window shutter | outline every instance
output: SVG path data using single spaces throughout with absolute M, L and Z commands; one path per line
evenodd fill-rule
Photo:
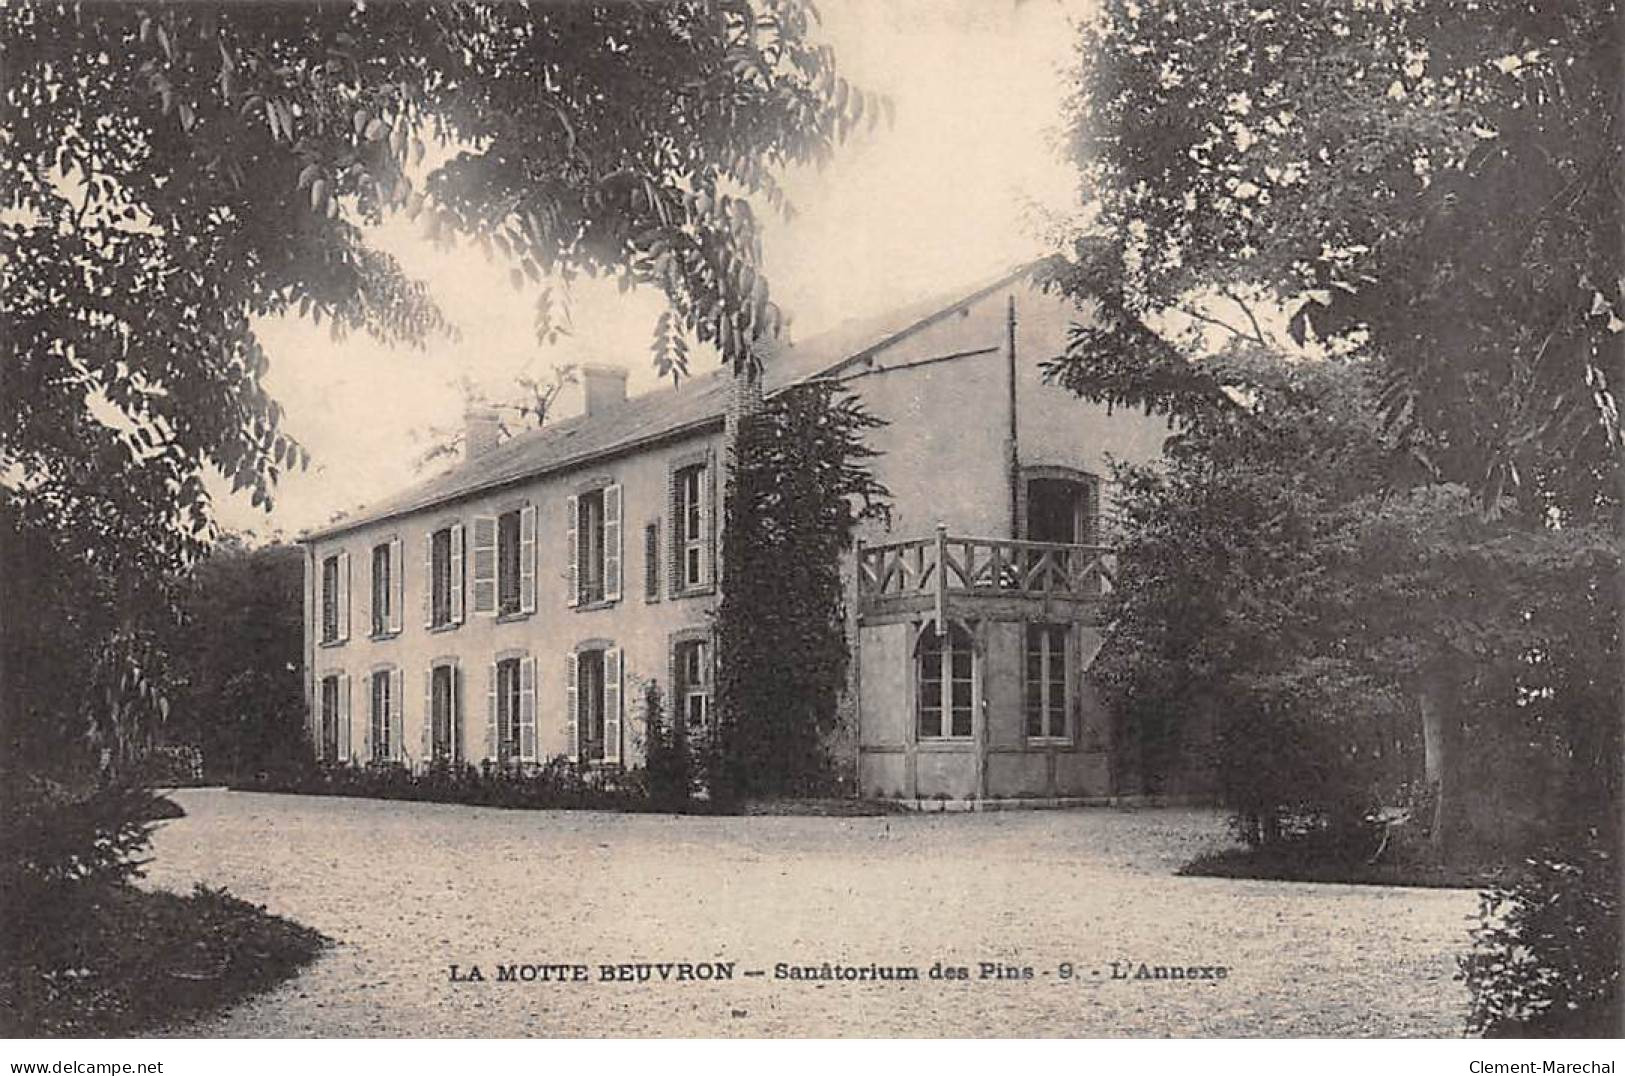
M 567 531 L 567 603 L 571 608 L 579 604 L 579 566 L 578 531 L 578 498 L 570 495 L 566 501 Z
M 522 509 L 520 519 L 520 589 L 521 611 L 528 613 L 536 612 L 537 530 L 537 509 L 533 504 Z
M 658 518 L 646 525 L 644 554 L 645 586 L 645 599 L 651 601 L 656 601 L 660 598 L 659 561 L 661 557 L 660 525 Z
M 404 670 L 397 668 L 390 673 L 390 742 L 391 758 L 396 761 L 406 761 L 409 757 L 404 745 Z
M 477 516 L 474 521 L 473 562 L 473 613 L 495 615 L 497 603 L 496 598 L 497 519 L 492 516 Z
M 620 648 L 608 648 L 604 651 L 603 664 L 604 669 L 605 761 L 610 762 L 621 762 L 622 704 L 622 652 Z
M 701 469 L 698 482 L 700 507 L 699 520 L 701 549 L 699 570 L 700 574 L 699 585 L 707 585 L 712 583 L 714 574 L 712 537 L 713 525 L 713 494 L 712 467 L 708 459 L 706 466 Z
M 519 722 L 520 726 L 521 756 L 526 761 L 535 761 L 537 757 L 536 728 L 536 660 L 533 656 L 522 659 L 520 666 L 521 685 Z
M 464 526 L 459 523 L 450 527 L 450 619 L 452 623 L 461 624 L 465 618 L 464 599 L 465 561 L 465 539 Z
M 671 597 L 677 597 L 682 591 L 682 568 L 683 520 L 678 469 L 668 471 L 668 509 L 670 538 L 669 542 L 668 587 Z
M 566 744 L 567 756 L 572 763 L 578 761 L 579 755 L 578 670 L 577 654 L 572 651 L 566 653 Z
M 424 626 L 431 629 L 434 625 L 433 606 L 435 583 L 433 554 L 434 550 L 434 532 L 432 531 L 425 537 L 424 548 L 423 598 L 422 607 Z
M 485 758 L 492 761 L 498 761 L 497 695 L 498 667 L 493 663 L 488 666 L 487 715 L 485 746 Z
M 348 552 L 338 553 L 337 592 L 337 612 L 338 628 L 337 639 L 341 642 L 348 640 L 350 629 L 350 558 Z
M 338 735 L 337 756 L 339 761 L 348 761 L 351 757 L 351 732 L 350 679 L 348 673 L 340 673 L 338 680 Z
M 403 540 L 397 536 L 390 542 L 390 566 L 392 590 L 389 613 L 389 630 L 395 634 L 403 630 L 404 595 L 405 591 L 404 578 L 404 557 Z
M 424 701 L 420 742 L 420 760 L 425 768 L 434 760 L 433 745 L 433 726 L 434 722 L 433 691 L 434 668 L 431 666 L 425 669 L 424 678 Z
M 606 601 L 618 601 L 622 595 L 622 487 L 618 484 L 612 484 L 603 489 L 604 597 Z

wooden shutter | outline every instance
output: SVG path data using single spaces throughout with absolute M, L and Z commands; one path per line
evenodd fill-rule
M 404 744 L 404 670 L 397 668 L 390 672 L 389 718 L 390 722 L 390 758 L 395 761 L 405 761 L 408 757 Z
M 497 519 L 493 516 L 476 516 L 474 522 L 473 555 L 473 613 L 495 615 L 497 608 Z
M 485 757 L 492 761 L 499 761 L 498 746 L 497 697 L 498 675 L 498 665 L 493 663 L 488 666 L 486 744 Z
M 713 482 L 710 461 L 701 468 L 698 477 L 699 514 L 699 537 L 701 546 L 698 585 L 707 585 L 713 582 L 712 541 Z
M 450 622 L 460 624 L 465 620 L 464 596 L 465 564 L 465 538 L 464 527 L 461 523 L 450 526 Z
M 520 602 L 522 611 L 528 613 L 536 611 L 537 528 L 537 508 L 533 505 L 523 507 L 520 516 Z
M 338 736 L 337 755 L 338 761 L 348 761 L 351 757 L 351 733 L 350 678 L 347 673 L 340 673 L 338 677 Z
M 607 762 L 621 762 L 622 708 L 622 652 L 620 648 L 607 648 L 603 655 L 605 734 L 604 757 Z
M 434 571 L 434 542 L 435 532 L 431 531 L 425 538 L 422 609 L 425 628 L 434 628 L 434 596 L 436 583 Z
M 427 767 L 434 760 L 433 743 L 433 728 L 434 720 L 433 694 L 434 666 L 425 669 L 424 678 L 424 704 L 422 712 L 422 724 L 420 740 L 420 758 L 423 766 Z
M 337 590 L 337 640 L 341 642 L 348 640 L 350 629 L 350 556 L 346 551 L 338 553 Z
M 400 633 L 403 629 L 404 593 L 404 557 L 403 540 L 397 536 L 391 540 L 389 550 L 391 594 L 388 622 L 389 630 L 393 633 Z
M 572 495 L 566 499 L 567 533 L 567 603 L 571 608 L 579 604 L 579 573 L 578 522 L 578 498 Z
M 668 566 L 668 590 L 673 598 L 682 592 L 683 572 L 683 530 L 684 526 L 681 499 L 680 469 L 672 468 L 668 474 L 669 557 Z
M 577 654 L 572 651 L 566 653 L 566 744 L 567 756 L 572 763 L 579 760 L 578 664 Z
M 660 598 L 659 563 L 661 556 L 660 527 L 658 518 L 646 525 L 644 554 L 645 562 L 645 599 L 651 601 L 656 601 Z
M 622 597 L 622 487 L 617 483 L 603 488 L 603 528 L 604 600 L 617 601 Z
M 536 700 L 537 694 L 536 671 L 536 658 L 527 656 L 520 662 L 520 711 L 518 717 L 520 728 L 521 756 L 525 761 L 535 761 L 537 756 L 536 727 Z

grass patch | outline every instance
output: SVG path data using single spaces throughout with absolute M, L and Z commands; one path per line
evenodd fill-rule
M 1433 888 L 1481 889 L 1508 880 L 1512 875 L 1511 867 L 1501 862 L 1432 863 L 1413 856 L 1383 856 L 1375 859 L 1310 835 L 1287 839 L 1275 844 L 1256 847 L 1230 848 L 1201 855 L 1184 865 L 1175 873 L 1185 876 Z
M 323 935 L 216 889 L 198 886 L 189 897 L 119 884 L 74 887 L 76 892 L 55 907 L 31 906 L 9 912 L 6 967 L 0 975 L 0 1035 L 11 1037 L 120 1037 L 195 1018 L 225 1007 L 288 979 L 331 943 Z
M 911 813 L 903 805 L 882 800 L 831 798 L 787 798 L 746 801 L 739 813 L 749 816 L 793 816 L 862 817 Z

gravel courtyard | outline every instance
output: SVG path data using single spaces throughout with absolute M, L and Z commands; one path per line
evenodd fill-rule
M 1474 893 L 1173 877 L 1179 863 L 1226 840 L 1219 815 L 1191 810 L 1029 812 L 852 818 L 790 817 L 710 818 L 577 812 L 516 812 L 466 807 L 188 790 L 173 795 L 189 814 L 158 829 L 146 884 L 186 892 L 196 881 L 218 886 L 323 931 L 340 943 L 290 983 L 208 1022 L 172 1032 L 200 1036 L 1452 1036 L 1460 1034 L 1467 995 L 1451 976 L 1477 902 Z M 735 961 L 732 981 L 601 982 L 600 964 Z M 916 966 L 919 981 L 799 981 L 774 978 L 777 965 Z M 498 965 L 588 965 L 587 982 L 497 982 Z M 1112 979 L 1112 961 L 1132 972 L 1139 964 L 1224 967 L 1224 977 L 1172 980 Z M 978 978 L 981 962 L 1032 968 L 1032 978 Z M 969 968 L 969 981 L 931 978 L 936 963 Z M 452 982 L 450 967 L 481 969 L 485 982 Z

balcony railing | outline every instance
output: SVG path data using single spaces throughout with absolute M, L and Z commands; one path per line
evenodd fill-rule
M 858 597 L 869 601 L 894 597 L 966 595 L 1081 600 L 1100 599 L 1112 589 L 1115 557 L 1110 547 L 988 538 L 952 536 L 940 527 L 935 537 L 859 548 L 857 560 Z

